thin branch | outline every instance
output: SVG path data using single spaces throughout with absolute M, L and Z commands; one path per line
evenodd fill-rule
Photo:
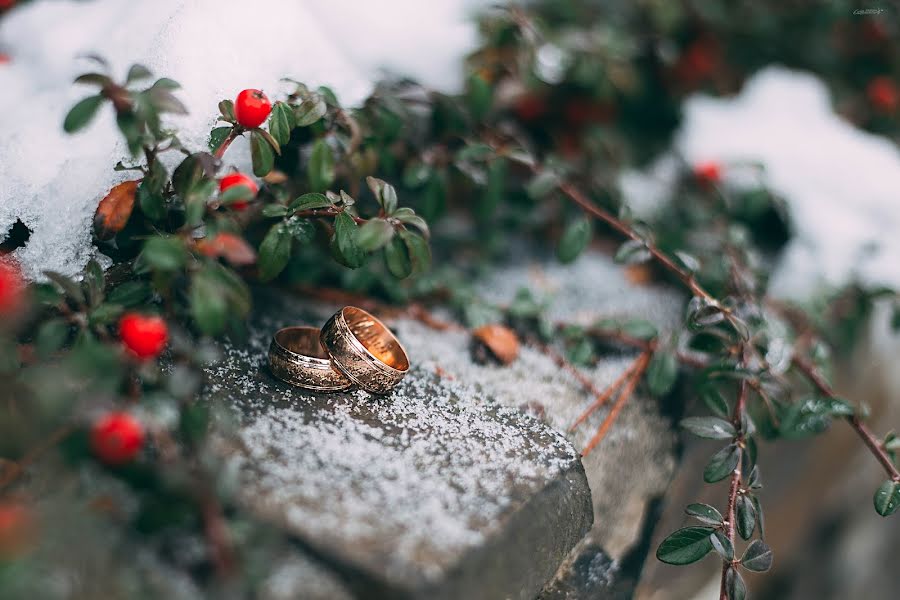
M 742 429 L 743 417 L 748 395 L 749 386 L 746 380 L 742 380 L 737 400 L 732 417 L 732 423 L 738 433 L 734 441 L 737 445 L 738 459 L 737 464 L 731 475 L 728 500 L 724 523 L 725 533 L 731 543 L 732 547 L 735 547 L 735 517 L 737 499 L 742 477 L 742 464 L 746 432 Z M 726 585 L 727 573 L 732 563 L 723 560 L 720 591 L 720 600 L 728 600 Z
M 611 383 L 607 388 L 598 394 L 595 393 L 596 399 L 575 421 L 570 427 L 568 431 L 572 431 L 595 411 L 605 404 L 611 397 L 626 381 L 641 362 L 640 355 L 636 360 L 629 365 L 618 378 Z M 592 388 L 596 389 L 592 384 Z
M 844 418 L 856 432 L 879 462 L 893 481 L 900 482 L 900 473 L 886 452 L 877 439 L 857 415 L 849 415 Z M 794 356 L 793 363 L 797 369 L 824 395 L 830 398 L 836 397 L 831 387 L 828 383 L 812 364 L 802 357 Z
M 240 133 L 237 126 L 234 126 L 216 150 L 215 149 L 214 155 L 216 158 L 221 159 L 228 148 L 235 139 L 239 137 Z
M 631 378 L 624 387 L 609 413 L 601 424 L 596 433 L 582 452 L 582 456 L 587 456 L 603 439 L 634 390 L 649 363 L 650 353 L 645 352 L 639 357 L 637 366 L 633 373 Z

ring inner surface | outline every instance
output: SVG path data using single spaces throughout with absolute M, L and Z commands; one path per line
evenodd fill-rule
M 311 327 L 290 327 L 278 331 L 275 336 L 276 342 L 288 351 L 305 356 L 328 360 L 329 357 L 326 351 L 321 345 L 318 329 Z
M 367 313 L 354 307 L 346 307 L 343 312 L 344 317 L 352 333 L 369 352 L 381 361 L 391 367 L 400 371 L 406 371 L 409 367 L 408 359 L 396 338 L 388 331 L 386 327 Z

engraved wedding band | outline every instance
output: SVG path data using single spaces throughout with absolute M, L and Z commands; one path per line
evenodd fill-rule
M 348 306 L 342 309 L 332 316 L 321 330 L 321 342 L 330 357 L 335 368 L 361 388 L 371 393 L 386 394 L 401 381 L 409 369 L 409 361 L 406 353 L 399 341 L 381 321 L 362 309 Z
M 313 327 L 297 326 L 280 329 L 274 336 L 269 349 L 269 361 L 271 372 L 280 379 L 288 383 L 308 389 L 320 391 L 337 391 L 346 389 L 352 385 L 352 381 L 333 367 L 328 354 L 322 346 L 320 339 L 320 330 Z

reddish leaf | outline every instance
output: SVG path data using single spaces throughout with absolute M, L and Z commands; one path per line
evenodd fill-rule
M 123 182 L 113 187 L 105 197 L 100 202 L 94 217 L 94 226 L 97 237 L 103 241 L 111 238 L 124 228 L 132 212 L 134 206 L 136 191 L 139 181 L 135 180 Z
M 204 255 L 212 257 L 222 257 L 230 263 L 236 266 L 248 265 L 256 262 L 256 254 L 253 248 L 244 240 L 240 237 L 234 234 L 223 232 L 208 240 L 201 240 L 198 244 L 198 248 Z
M 502 364 L 507 365 L 516 360 L 519 352 L 519 343 L 518 338 L 512 330 L 502 325 L 494 324 L 490 324 L 479 327 L 472 332 L 473 336 L 480 342 L 486 346 L 490 351 Z

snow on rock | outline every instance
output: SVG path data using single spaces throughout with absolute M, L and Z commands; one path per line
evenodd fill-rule
M 13 10 L 0 21 L 0 46 L 13 60 L 0 68 L 0 132 L 0 237 L 20 218 L 33 232 L 28 244 L 16 254 L 31 277 L 48 269 L 76 275 L 91 256 L 90 220 L 97 203 L 113 185 L 126 177 L 111 168 L 127 155 L 107 105 L 87 129 L 71 137 L 60 126 L 68 108 L 90 92 L 87 87 L 71 85 L 75 75 L 98 67 L 78 56 L 92 52 L 110 60 L 115 77 L 123 77 L 130 63 L 143 63 L 158 76 L 169 76 L 184 85 L 179 94 L 191 113 L 186 117 L 172 117 L 188 147 L 202 149 L 216 117 L 218 101 L 248 87 L 261 88 L 273 96 L 285 88 L 280 79 L 287 76 L 314 85 L 330 85 L 345 104 L 357 104 L 368 94 L 383 68 L 420 79 L 427 84 L 452 91 L 461 84 L 463 55 L 474 45 L 475 29 L 468 17 L 473 0 L 441 0 L 426 3 L 404 0 L 383 3 L 360 3 L 347 0 L 259 0 L 251 3 L 234 0 L 156 0 L 142 4 L 117 0 L 67 1 L 39 0 Z M 225 160 L 246 162 L 247 148 L 238 142 Z
M 759 161 L 765 166 L 766 180 L 771 187 L 786 198 L 796 234 L 782 256 L 771 283 L 772 294 L 800 299 L 814 295 L 824 286 L 839 285 L 855 278 L 867 283 L 900 286 L 900 235 L 900 151 L 889 140 L 857 129 L 833 112 L 827 87 L 815 76 L 772 66 L 755 75 L 736 98 L 693 97 L 685 104 L 685 121 L 676 139 L 676 150 L 691 164 L 711 159 L 721 162 Z M 666 197 L 676 172 L 672 155 L 661 158 L 646 174 L 628 173 L 623 179 L 624 192 L 643 210 Z M 726 180 L 739 185 L 739 173 L 725 171 Z

